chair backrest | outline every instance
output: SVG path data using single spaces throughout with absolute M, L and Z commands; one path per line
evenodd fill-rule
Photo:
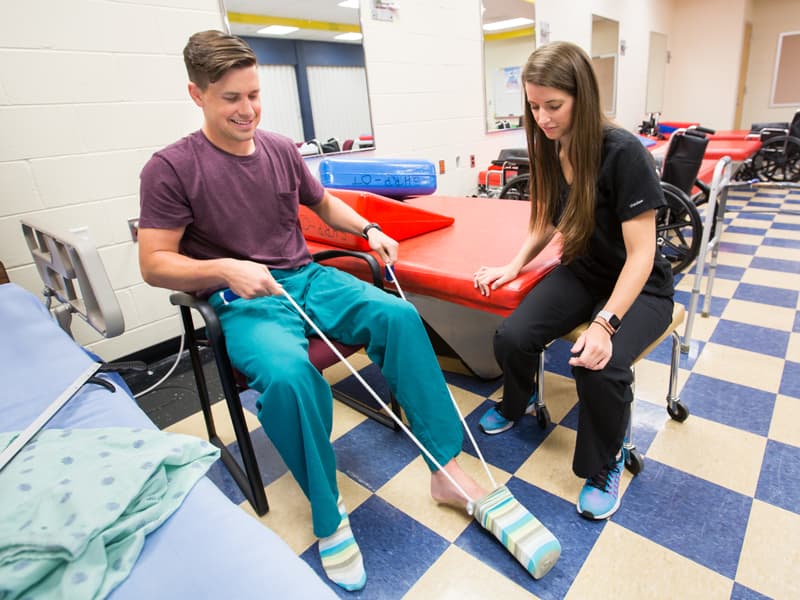
M 708 139 L 704 134 L 690 130 L 682 131 L 678 130 L 672 134 L 666 155 L 662 167 L 661 180 L 678 188 L 690 196 L 696 180 L 708 143 Z
M 800 110 L 797 110 L 795 113 L 793 118 L 789 127 L 789 135 L 800 139 Z

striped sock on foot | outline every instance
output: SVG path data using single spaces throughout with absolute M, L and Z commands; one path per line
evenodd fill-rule
M 543 577 L 553 566 L 560 556 L 561 548 L 560 544 L 550 531 L 516 500 L 506 486 L 501 486 L 482 499 L 476 502 L 474 516 L 479 523 L 496 537 L 535 579 Z
M 362 589 L 366 582 L 366 574 L 364 569 L 362 555 L 351 530 L 347 513 L 341 497 L 338 502 L 338 506 L 342 519 L 336 531 L 330 536 L 320 539 L 318 545 L 323 568 L 330 579 L 345 590 L 354 591 Z

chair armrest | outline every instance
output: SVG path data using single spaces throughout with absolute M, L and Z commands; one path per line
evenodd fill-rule
M 198 298 L 186 292 L 173 292 L 170 296 L 170 300 L 171 304 L 188 309 L 194 309 L 198 311 L 203 318 L 206 330 L 206 334 L 210 342 L 215 346 L 224 340 L 220 323 L 217 314 L 211 306 L 206 300 Z
M 348 257 L 364 260 L 367 264 L 372 275 L 373 284 L 380 289 L 384 289 L 382 272 L 377 260 L 372 254 L 358 251 L 342 249 L 332 249 L 317 252 L 311 255 L 315 262 L 321 262 L 335 258 Z

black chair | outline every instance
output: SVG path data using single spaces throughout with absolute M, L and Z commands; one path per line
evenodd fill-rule
M 185 292 L 173 292 L 170 297 L 171 304 L 179 306 L 186 340 L 209 441 L 220 449 L 223 462 L 233 478 L 258 515 L 265 515 L 269 507 L 249 432 L 246 423 L 239 393 L 246 385 L 244 378 L 233 368 L 226 350 L 224 335 L 218 318 L 214 310 L 208 302 Z M 211 347 L 218 374 L 242 459 L 243 469 L 217 433 L 211 409 L 211 403 L 200 353 L 200 347 Z M 342 257 L 353 257 L 364 260 L 369 267 L 373 284 L 383 290 L 383 280 L 381 270 L 375 257 L 366 253 L 342 249 L 322 251 L 313 255 L 315 262 L 321 262 Z M 380 409 L 333 388 L 333 394 L 336 399 L 389 427 L 399 429 L 394 420 Z M 339 362 L 339 357 L 319 338 L 313 335 L 309 340 L 309 357 L 313 365 L 320 371 Z M 200 313 L 204 323 L 204 335 L 197 335 L 192 316 L 192 309 Z M 362 349 L 358 346 L 346 345 L 333 341 L 344 358 Z M 396 415 L 400 416 L 401 410 L 393 395 L 387 403 Z

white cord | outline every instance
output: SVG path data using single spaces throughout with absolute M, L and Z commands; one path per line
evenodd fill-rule
M 133 396 L 135 399 L 153 390 L 164 382 L 173 372 L 179 363 L 181 358 L 184 346 L 184 334 L 182 333 L 180 337 L 180 346 L 175 361 L 167 373 L 157 382 L 144 390 L 139 392 Z
M 464 417 L 459 408 L 448 385 L 447 387 L 450 398 L 464 428 L 477 455 L 482 464 L 487 475 L 494 489 L 498 487 L 496 482 L 493 477 L 472 433 L 467 424 Z M 391 266 L 387 265 L 387 268 L 390 272 L 395 285 L 396 286 L 401 297 L 405 300 L 405 296 L 402 291 L 396 277 L 391 269 Z
M 386 404 L 345 357 L 340 352 L 284 288 L 282 293 L 321 339 L 325 342 L 334 353 L 346 366 L 367 391 L 417 446 L 423 453 L 440 471 L 467 501 L 467 512 L 472 515 L 474 501 L 466 492 L 419 441 L 416 437 L 408 428 Z
M 386 264 L 386 269 L 390 276 L 392 281 L 394 284 L 400 296 L 403 300 L 407 300 L 399 284 L 395 275 L 392 267 L 390 264 Z

